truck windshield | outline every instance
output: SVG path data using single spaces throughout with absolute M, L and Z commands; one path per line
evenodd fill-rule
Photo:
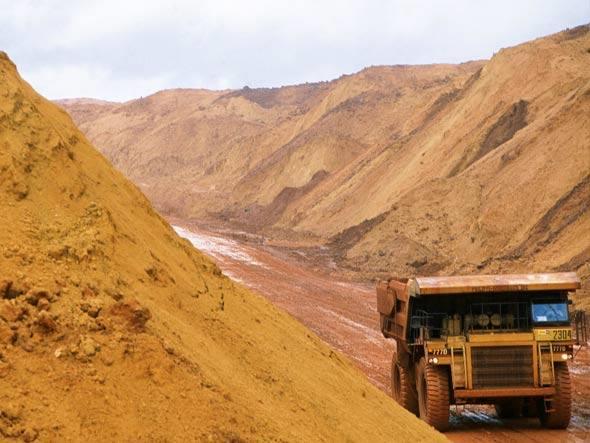
M 538 323 L 545 323 L 568 322 L 568 312 L 566 303 L 561 302 L 559 303 L 532 303 L 532 310 L 533 322 Z

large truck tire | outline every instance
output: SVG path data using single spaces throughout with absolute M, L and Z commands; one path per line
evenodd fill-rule
M 506 400 L 496 403 L 495 406 L 496 413 L 498 417 L 504 419 L 517 418 L 521 417 L 524 403 L 522 399 L 515 398 L 515 399 Z
M 403 366 L 398 360 L 397 353 L 394 351 L 391 366 L 391 388 L 393 398 L 404 408 L 416 415 L 419 413 L 417 396 L 415 384 L 410 372 L 409 368 Z
M 566 363 L 559 363 L 555 365 L 555 384 L 556 392 L 550 404 L 550 411 L 546 411 L 544 405 L 539 406 L 540 414 L 540 419 L 541 423 L 544 427 L 556 429 L 566 429 L 569 423 L 571 416 L 571 382 L 568 367 Z
M 418 363 L 416 369 L 416 383 L 418 395 L 419 411 L 420 418 L 433 427 L 440 431 L 446 431 L 449 427 L 449 379 L 448 372 L 445 367 L 426 363 L 424 356 Z

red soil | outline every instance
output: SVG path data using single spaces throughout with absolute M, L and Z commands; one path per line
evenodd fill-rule
M 191 232 L 180 232 L 184 236 L 189 236 L 198 248 L 214 258 L 225 274 L 257 291 L 302 322 L 335 349 L 347 355 L 362 372 L 380 389 L 389 393 L 389 366 L 394 343 L 383 338 L 378 328 L 378 318 L 372 285 L 349 282 L 337 277 L 333 273 L 312 268 L 302 260 L 297 260 L 278 249 L 267 246 L 241 242 L 191 226 Z M 456 442 L 480 441 L 485 442 L 537 442 L 586 441 L 590 435 L 590 352 L 585 348 L 580 350 L 571 368 L 575 391 L 572 423 L 566 431 L 549 431 L 540 427 L 537 419 L 502 420 L 497 418 L 492 408 L 484 406 L 461 407 L 453 411 L 451 429 L 445 436 Z

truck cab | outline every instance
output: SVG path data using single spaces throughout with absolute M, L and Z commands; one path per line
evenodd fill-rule
M 439 430 L 446 430 L 449 425 L 449 406 L 464 404 L 494 404 L 500 417 L 516 417 L 522 415 L 537 415 L 545 427 L 565 429 L 571 419 L 571 385 L 567 363 L 573 358 L 573 339 L 569 311 L 569 294 L 581 287 L 576 273 L 553 273 L 546 274 L 458 276 L 450 277 L 420 277 L 413 279 L 392 278 L 377 283 L 377 298 L 381 330 L 384 336 L 396 340 L 397 348 L 392 360 L 392 395 L 400 404 Z

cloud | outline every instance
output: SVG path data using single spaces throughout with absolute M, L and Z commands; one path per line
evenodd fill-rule
M 42 85 L 37 87 L 40 93 L 49 98 L 103 97 L 105 91 L 109 91 L 110 96 L 125 100 L 135 98 L 155 92 L 168 86 L 168 77 L 164 75 L 149 77 L 121 77 L 109 69 L 101 66 L 80 64 L 66 64 L 62 65 L 44 66 L 36 70 L 31 71 L 27 76 L 27 81 L 33 85 Z
M 539 0 L 476 2 L 469 0 L 428 1 L 392 0 L 302 0 L 298 1 L 262 0 L 239 1 L 153 0 L 103 0 L 99 2 L 84 0 L 0 0 L 0 43 L 16 62 L 24 76 L 40 91 L 53 97 L 80 95 L 122 100 L 152 92 L 153 88 L 190 87 L 219 88 L 249 86 L 272 86 L 309 81 L 326 80 L 376 64 L 404 64 L 442 62 L 457 62 L 488 57 L 501 48 L 590 21 L 590 2 L 586 0 L 555 1 Z

